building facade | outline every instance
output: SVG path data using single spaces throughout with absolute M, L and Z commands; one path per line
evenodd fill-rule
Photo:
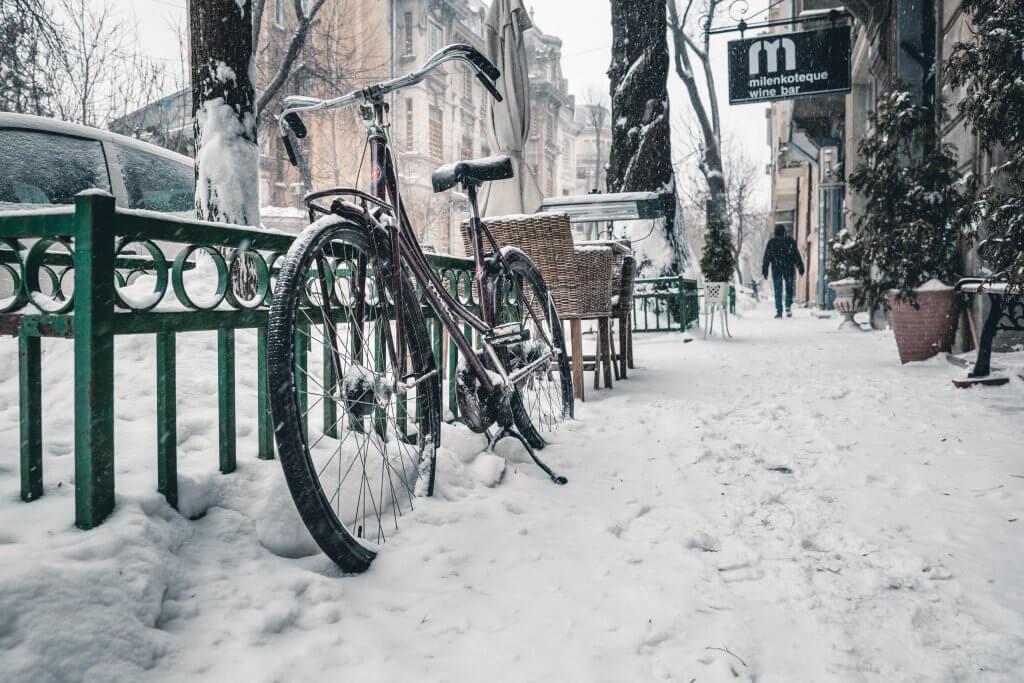
M 768 111 L 768 138 L 771 149 L 771 228 L 780 225 L 796 240 L 806 270 L 796 281 L 796 301 L 807 306 L 829 306 L 829 297 L 825 275 L 828 265 L 827 243 L 845 226 L 843 168 L 847 97 L 840 94 L 774 101 Z M 773 32 L 779 33 L 828 27 L 828 20 L 821 11 L 841 7 L 844 3 L 826 0 L 794 0 L 773 5 L 769 14 L 772 20 L 795 19 L 794 25 L 774 27 Z
M 303 94 L 326 98 L 414 70 L 439 49 L 451 43 L 467 43 L 484 52 L 485 5 L 477 0 L 347 0 L 328 3 L 317 17 L 299 59 L 277 97 L 266 106 L 267 112 L 278 112 L 283 95 Z M 410 218 L 424 244 L 439 251 L 461 253 L 460 224 L 468 215 L 467 199 L 457 189 L 434 195 L 429 177 L 437 167 L 456 160 L 489 156 L 493 153 L 488 114 L 491 98 L 468 66 L 455 61 L 442 66 L 417 85 L 392 95 L 390 102 L 390 132 L 396 149 L 400 183 Z M 365 165 L 360 172 L 366 133 L 357 107 L 305 117 L 308 136 L 296 144 L 301 167 L 292 167 L 271 116 L 264 116 L 260 133 L 260 192 L 268 222 L 277 227 L 295 227 L 299 221 L 297 209 L 307 191 L 340 186 L 359 186 L 367 184 Z M 561 72 L 561 40 L 534 27 L 526 33 L 532 108 L 531 130 L 524 156 L 545 196 L 573 194 L 577 186 L 576 138 L 581 128 L 576 122 L 575 101 Z M 292 0 L 268 0 L 261 24 L 257 60 L 261 81 L 271 78 L 296 27 Z M 149 137 L 159 144 L 158 136 L 170 131 L 184 136 L 181 145 L 192 148 L 190 92 L 184 90 L 161 100 L 132 115 L 125 125 L 154 128 Z
M 808 269 L 797 285 L 797 300 L 809 306 L 829 307 L 830 299 L 826 274 L 830 258 L 828 243 L 841 229 L 855 226 L 856 216 L 864 209 L 862 199 L 845 186 L 845 176 L 861 162 L 857 149 L 868 130 L 869 117 L 879 96 L 898 83 L 920 103 L 933 103 L 940 94 L 949 114 L 955 114 L 958 95 L 943 84 L 941 62 L 948 57 L 955 42 L 968 39 L 969 28 L 957 0 L 793 0 L 772 6 L 771 19 L 795 19 L 793 27 L 776 27 L 776 33 L 820 27 L 827 20 L 827 9 L 847 9 L 852 31 L 851 71 L 852 88 L 850 93 L 773 102 L 769 112 L 769 139 L 772 149 L 772 216 L 774 225 L 783 225 L 796 239 Z M 962 120 L 954 115 L 944 123 L 943 140 L 955 146 L 963 173 L 980 170 L 986 160 L 979 156 L 977 142 Z M 973 255 L 965 254 L 965 273 L 974 271 Z

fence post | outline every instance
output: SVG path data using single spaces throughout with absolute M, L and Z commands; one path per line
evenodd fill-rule
M 257 358 L 258 446 L 258 459 L 274 459 L 274 427 L 268 392 L 269 382 L 268 378 L 267 357 L 268 332 L 266 326 L 261 326 L 257 332 Z
M 219 432 L 219 455 L 220 471 L 225 474 L 236 471 L 236 424 L 235 401 L 235 355 L 234 350 L 235 334 L 234 329 L 218 329 L 218 380 Z
M 112 512 L 114 505 L 114 355 L 113 332 L 114 288 L 114 238 L 115 200 L 109 193 L 91 190 L 75 196 L 75 250 L 74 261 L 75 295 L 74 330 L 75 400 L 75 452 L 76 526 L 91 530 Z
M 335 439 L 339 438 L 337 427 L 338 418 L 337 411 L 337 403 L 333 394 L 338 385 L 339 379 L 335 376 L 334 355 L 334 349 L 331 345 L 331 337 L 328 329 L 325 324 L 322 344 L 323 385 L 322 390 L 324 394 L 323 403 L 323 433 L 328 437 Z
M 687 323 L 687 312 L 688 314 L 684 285 L 684 279 L 682 275 L 677 275 L 678 299 L 680 322 L 680 332 L 685 332 Z
M 178 500 L 176 446 L 176 340 L 174 332 L 159 332 L 156 336 L 157 398 L 157 430 L 158 492 L 164 495 L 168 504 L 177 510 Z
M 23 501 L 28 502 L 43 496 L 42 466 L 42 457 L 41 345 L 41 339 L 22 327 L 19 331 L 19 380 L 21 440 L 20 449 L 21 497 Z

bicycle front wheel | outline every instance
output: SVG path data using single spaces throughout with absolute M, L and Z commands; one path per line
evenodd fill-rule
M 359 573 L 369 566 L 383 543 L 397 531 L 403 518 L 414 508 L 417 497 L 433 493 L 435 452 L 440 434 L 440 388 L 429 338 L 417 300 L 406 277 L 400 278 L 400 291 L 394 292 L 394 266 L 387 257 L 387 237 L 376 230 L 328 215 L 307 228 L 292 245 L 277 277 L 268 325 L 268 371 L 276 440 L 285 478 L 302 519 L 320 548 L 342 569 Z
M 532 447 L 539 449 L 547 445 L 547 438 L 564 421 L 573 417 L 574 399 L 569 357 L 566 352 L 564 334 L 553 300 L 539 270 L 526 254 L 514 247 L 503 247 L 501 255 L 509 270 L 498 273 L 499 282 L 493 290 L 499 298 L 494 308 L 500 324 L 519 323 L 528 334 L 527 342 L 504 348 L 500 354 L 509 374 L 523 374 L 516 382 L 516 393 L 513 398 L 512 411 L 517 428 Z

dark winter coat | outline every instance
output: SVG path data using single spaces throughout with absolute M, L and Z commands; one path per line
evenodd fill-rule
M 778 276 L 792 275 L 795 268 L 802 276 L 804 272 L 804 265 L 800 255 L 796 241 L 791 236 L 773 236 L 768 242 L 764 253 L 762 269 L 764 278 L 768 277 L 770 265 L 773 275 Z

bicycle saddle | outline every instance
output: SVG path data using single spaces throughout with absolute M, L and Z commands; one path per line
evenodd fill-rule
M 485 182 L 512 178 L 514 174 L 510 158 L 506 156 L 494 156 L 481 159 L 460 161 L 440 167 L 432 173 L 433 192 L 437 193 L 445 191 L 460 183 L 465 184 L 479 185 Z

